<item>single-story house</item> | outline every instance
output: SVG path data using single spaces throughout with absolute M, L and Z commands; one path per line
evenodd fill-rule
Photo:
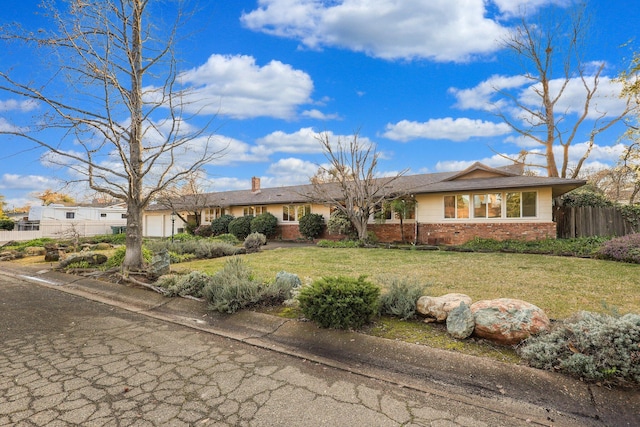
M 523 175 L 523 167 L 517 165 L 495 168 L 476 163 L 463 171 L 402 176 L 392 182 L 390 192 L 396 195 L 409 195 L 415 200 L 414 211 L 402 221 L 406 240 L 418 243 L 437 244 L 461 244 L 475 237 L 532 240 L 556 236 L 556 228 L 553 218 L 553 200 L 565 193 L 586 184 L 583 180 Z M 199 205 L 203 225 L 226 213 L 234 216 L 253 215 L 269 212 L 278 218 L 278 237 L 287 240 L 299 238 L 298 219 L 306 213 L 322 214 L 327 221 L 333 209 L 329 206 L 313 202 L 311 196 L 314 189 L 312 184 L 261 189 L 259 178 L 253 177 L 251 189 L 206 194 Z M 165 206 L 158 203 L 148 207 L 144 214 L 143 235 L 150 237 L 167 237 L 184 229 L 185 224 Z M 400 221 L 397 215 L 387 215 L 388 219 L 381 223 L 371 217 L 370 228 L 382 242 L 400 241 Z M 335 191 L 335 186 L 327 182 L 326 191 Z M 182 200 L 187 211 L 188 197 Z

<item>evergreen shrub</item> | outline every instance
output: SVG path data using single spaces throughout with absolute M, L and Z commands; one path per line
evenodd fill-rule
M 415 315 L 418 299 L 422 296 L 426 286 L 418 283 L 412 282 L 405 278 L 389 277 L 385 277 L 379 279 L 383 288 L 387 290 L 380 296 L 380 313 L 384 315 L 389 315 L 401 318 L 403 321 L 414 317 Z
M 233 235 L 233 234 L 228 233 L 224 233 L 224 234 L 217 235 L 211 239 L 214 241 L 218 241 L 226 243 L 233 245 L 237 245 L 240 244 L 240 240 Z
M 587 312 L 581 312 L 557 325 L 551 332 L 533 337 L 528 339 L 519 350 L 520 355 L 533 367 L 565 373 L 590 381 L 604 381 L 610 383 L 631 383 L 640 384 L 640 314 L 631 314 L 616 316 Z
M 618 261 L 632 263 L 640 263 L 640 233 L 632 234 L 610 240 L 604 243 L 598 254 L 603 258 Z
M 199 226 L 194 230 L 194 234 L 195 236 L 204 237 L 208 237 L 212 236 L 213 232 L 210 225 L 208 224 L 204 224 Z
M 299 219 L 299 230 L 301 235 L 308 239 L 312 240 L 321 235 L 325 226 L 324 217 L 320 214 L 309 213 L 305 215 Z
M 203 295 L 209 304 L 209 310 L 227 313 L 233 313 L 244 308 L 261 304 L 272 304 L 279 303 L 291 297 L 291 287 L 283 283 L 263 284 L 255 279 L 252 272 L 241 258 L 234 257 L 228 260 L 222 269 L 212 276 L 203 291 Z
M 4 219 L 0 219 L 0 230 L 5 230 L 10 231 L 14 229 L 15 223 L 13 220 L 6 218 Z
M 361 276 L 357 279 L 346 277 L 324 277 L 313 282 L 310 286 L 302 288 L 298 296 L 301 310 L 306 317 L 323 327 L 344 329 L 351 328 L 358 328 L 369 322 L 378 311 L 378 300 L 380 293 L 380 288 L 372 283 L 365 280 L 365 276 Z
M 351 221 L 346 214 L 339 210 L 335 210 L 331 215 L 329 220 L 327 224 L 327 228 L 330 234 L 341 234 L 346 236 L 350 238 L 356 238 L 357 234 L 356 230 Z
M 217 236 L 229 233 L 229 223 L 236 218 L 231 215 L 225 214 L 215 219 L 211 222 L 210 227 L 212 231 L 212 236 Z
M 177 296 L 191 296 L 199 298 L 203 297 L 203 290 L 211 280 L 211 276 L 198 271 L 194 271 L 184 276 L 172 275 L 167 275 L 160 277 L 156 283 L 156 285 L 166 290 L 167 292 L 166 296 L 172 297 Z
M 265 235 L 258 232 L 253 232 L 246 237 L 243 243 L 244 248 L 246 249 L 246 253 L 252 253 L 259 252 L 262 246 L 266 244 L 266 239 Z
M 233 219 L 228 226 L 228 232 L 232 234 L 237 238 L 242 241 L 251 233 L 251 222 L 254 216 L 244 216 Z
M 275 236 L 277 229 L 278 220 L 274 215 L 268 212 L 259 215 L 252 219 L 250 225 L 250 229 L 251 233 L 259 233 L 267 237 L 267 238 L 271 238 Z
M 117 248 L 111 257 L 108 258 L 106 263 L 104 264 L 106 268 L 113 268 L 121 266 L 124 260 L 126 252 L 126 246 L 122 246 Z M 153 256 L 153 252 L 148 248 L 143 246 L 142 251 L 144 262 L 149 263 L 151 262 Z

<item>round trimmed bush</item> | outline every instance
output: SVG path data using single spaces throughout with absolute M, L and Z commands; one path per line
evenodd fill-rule
M 6 230 L 10 231 L 14 229 L 15 224 L 13 220 L 6 218 L 8 219 L 0 219 L 0 230 Z
M 324 221 L 324 217 L 320 214 L 310 213 L 306 215 L 299 219 L 299 230 L 302 235 L 307 238 L 311 240 L 321 235 L 325 226 Z
M 229 223 L 235 219 L 233 215 L 224 214 L 217 218 L 212 221 L 210 227 L 212 232 L 212 236 L 216 236 L 229 233 Z
M 233 219 L 229 224 L 228 228 L 229 233 L 233 234 L 237 238 L 242 241 L 251 233 L 251 222 L 254 216 L 244 216 Z
M 275 236 L 277 229 L 277 218 L 272 214 L 268 212 L 259 215 L 252 219 L 250 226 L 251 233 L 259 233 L 269 238 Z
M 325 277 L 315 281 L 311 286 L 302 288 L 298 297 L 301 309 L 304 315 L 311 320 L 326 328 L 337 328 L 341 329 L 358 328 L 369 322 L 378 311 L 378 302 L 380 294 L 380 288 L 372 283 L 365 280 L 364 275 L 356 279 L 348 277 Z

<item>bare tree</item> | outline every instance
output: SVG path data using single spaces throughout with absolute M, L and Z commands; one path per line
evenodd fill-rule
M 517 159 L 511 159 L 527 166 L 544 168 L 551 177 L 577 177 L 581 168 L 591 153 L 597 136 L 624 118 L 630 111 L 629 103 L 620 114 L 611 114 L 605 111 L 599 111 L 594 103 L 605 63 L 595 64 L 583 60 L 582 51 L 588 28 L 584 3 L 576 7 L 574 14 L 563 13 L 561 19 L 553 13 L 546 14 L 542 22 L 530 22 L 523 16 L 519 24 L 503 41 L 505 47 L 516 55 L 523 69 L 523 75 L 529 82 L 529 87 L 532 96 L 524 99 L 517 93 L 499 89 L 498 93 L 507 104 L 516 108 L 515 117 L 502 109 L 497 112 L 498 116 L 518 134 L 539 144 L 542 150 L 523 150 Z M 591 129 L 587 130 L 586 147 L 576 166 L 569 168 L 569 149 L 589 123 L 593 123 Z M 583 90 L 583 102 L 563 110 L 558 109 L 562 99 L 572 95 L 568 88 L 577 82 Z M 557 146 L 561 148 L 562 156 L 559 171 L 554 150 Z
M 630 63 L 628 70 L 623 71 L 618 78 L 618 81 L 622 83 L 623 89 L 620 96 L 627 99 L 634 107 L 634 114 L 630 116 L 627 122 L 627 129 L 624 137 L 630 141 L 619 162 L 618 167 L 628 172 L 632 176 L 633 188 L 629 200 L 630 205 L 634 203 L 636 197 L 640 191 L 640 53 L 635 53 Z
M 339 210 L 347 216 L 357 230 L 358 238 L 363 241 L 367 239 L 367 227 L 369 219 L 377 206 L 381 206 L 385 200 L 389 200 L 397 197 L 392 184 L 407 171 L 403 171 L 391 177 L 376 177 L 379 155 L 374 145 L 361 143 L 357 131 L 349 141 L 339 138 L 335 142 L 331 141 L 330 135 L 326 132 L 321 134 L 317 138 L 329 163 L 327 167 L 321 165 L 315 179 L 310 179 L 313 187 L 312 199 L 316 202 L 331 206 Z
M 207 200 L 207 192 L 204 182 L 206 174 L 203 170 L 194 170 L 182 180 L 183 185 L 174 184 L 166 188 L 158 195 L 157 200 L 159 203 L 169 208 L 179 218 L 186 224 L 192 224 L 196 228 L 202 224 L 202 212 L 208 205 Z
M 175 13 L 171 26 L 161 22 L 161 15 L 151 16 L 158 3 L 145 0 L 69 0 L 59 7 L 53 2 L 43 2 L 54 29 L 42 28 L 32 31 L 13 25 L 0 28 L 0 36 L 5 42 L 15 41 L 26 49 L 35 49 L 38 56 L 53 64 L 51 74 L 43 78 L 44 68 L 37 70 L 40 85 L 16 73 L 0 71 L 0 91 L 36 101 L 45 111 L 41 121 L 33 124 L 27 129 L 22 128 L 1 132 L 17 136 L 47 149 L 49 161 L 67 166 L 94 190 L 126 202 L 127 210 L 126 254 L 122 267 L 126 271 L 142 268 L 142 216 L 145 206 L 161 191 L 218 155 L 208 130 L 209 124 L 194 127 L 189 121 L 195 116 L 185 116 L 187 93 L 179 88 L 179 74 L 173 48 L 177 42 L 178 30 L 188 16 L 179 5 L 175 11 L 162 4 L 163 17 Z M 53 129 L 60 130 L 59 139 L 50 138 Z

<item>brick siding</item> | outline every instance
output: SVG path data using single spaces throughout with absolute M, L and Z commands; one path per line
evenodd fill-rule
M 543 223 L 458 223 L 418 224 L 418 244 L 447 245 L 455 245 L 462 244 L 476 237 L 500 240 L 516 239 L 528 241 L 556 237 L 556 225 L 553 221 Z M 401 242 L 400 224 L 370 224 L 367 229 L 374 233 L 380 242 Z M 289 225 L 278 225 L 278 238 L 285 240 L 302 239 L 297 223 Z M 416 228 L 414 223 L 404 224 L 404 236 L 406 242 L 414 242 Z M 325 231 L 318 239 L 340 240 L 346 236 L 330 235 Z

